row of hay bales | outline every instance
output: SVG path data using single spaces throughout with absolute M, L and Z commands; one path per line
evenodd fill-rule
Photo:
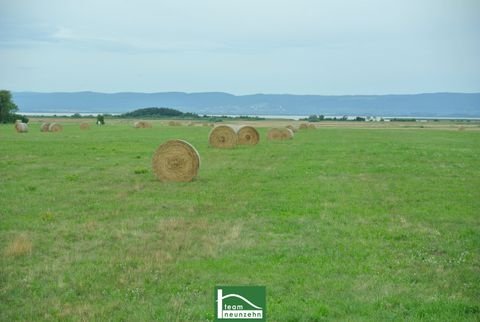
M 170 140 L 158 147 L 154 153 L 152 160 L 152 168 L 155 175 L 160 181 L 167 182 L 187 182 L 191 181 L 197 176 L 200 166 L 200 156 L 197 150 L 188 142 L 181 140 Z M 210 131 L 209 138 L 209 142 L 210 146 L 218 148 L 234 148 L 237 144 L 244 145 L 255 145 L 259 142 L 260 138 L 259 132 L 253 126 L 241 125 L 220 125 L 215 127 Z M 294 134 L 292 129 L 286 127 L 284 128 L 273 128 L 268 131 L 267 138 L 273 140 L 279 140 L 292 139 Z
M 42 123 L 40 130 L 42 132 L 59 132 L 63 130 L 63 126 L 61 124 L 57 123 Z
M 260 136 L 257 130 L 253 126 L 239 125 L 218 125 L 209 133 L 209 144 L 214 147 L 221 148 L 234 148 L 237 144 L 244 145 L 254 145 L 258 143 L 260 139 Z M 293 139 L 295 131 L 288 127 L 284 127 L 282 128 L 273 128 L 268 131 L 267 135 L 267 139 L 272 140 L 286 140 Z
M 300 124 L 299 128 L 302 129 L 316 129 L 316 128 L 315 124 L 311 123 L 304 123 Z
M 200 166 L 200 156 L 197 150 L 188 142 L 181 140 L 170 140 L 158 147 L 154 153 L 152 160 L 152 168 L 155 175 L 160 181 L 172 182 L 187 182 L 191 181 L 197 176 Z M 258 132 L 253 126 L 237 125 L 221 125 L 213 128 L 209 135 L 209 142 L 211 146 L 222 148 L 234 147 L 238 144 L 249 145 L 256 145 L 259 141 L 260 137 Z
M 53 123 L 45 122 L 41 124 L 40 129 L 41 132 L 59 132 L 63 131 L 63 127 L 62 125 L 58 123 Z M 19 119 L 15 123 L 15 128 L 17 132 L 23 133 L 28 132 L 28 126 L 26 123 L 22 123 Z M 86 123 L 81 123 L 80 125 L 80 129 L 84 130 L 90 128 L 90 124 Z
M 255 128 L 251 126 L 241 125 L 220 125 L 213 128 L 209 135 L 209 144 L 214 147 L 221 148 L 232 148 L 238 144 L 243 145 L 255 145 L 260 141 L 260 136 L 258 132 Z

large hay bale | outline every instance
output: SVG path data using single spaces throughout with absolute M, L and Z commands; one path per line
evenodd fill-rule
M 294 135 L 293 131 L 288 128 L 273 128 L 269 130 L 267 134 L 267 138 L 270 140 L 285 140 L 292 139 Z
M 247 145 L 255 145 L 259 142 L 260 138 L 260 136 L 258 132 L 254 127 L 250 126 L 242 126 L 237 129 L 238 140 L 238 144 Z
M 82 130 L 86 130 L 90 129 L 90 124 L 86 123 L 81 123 L 80 125 L 80 129 Z
M 228 125 L 221 125 L 214 127 L 211 131 L 209 135 L 209 144 L 214 147 L 221 148 L 231 148 L 236 146 L 238 142 L 238 137 L 236 129 L 232 126 Z
M 24 133 L 28 132 L 28 125 L 25 123 L 21 122 L 21 120 L 16 120 L 15 125 L 14 124 L 15 130 L 19 133 Z
M 308 129 L 308 125 L 306 123 L 302 123 L 301 125 L 300 123 L 299 129 Z
M 57 123 L 51 123 L 49 126 L 49 132 L 59 132 L 63 130 L 63 126 L 61 124 Z
M 291 131 L 295 133 L 296 132 L 298 131 L 298 128 L 292 125 L 288 125 L 285 127 L 291 130 Z
M 168 124 L 170 126 L 180 126 L 182 125 L 181 122 L 175 121 L 169 121 Z
M 43 132 L 48 132 L 49 130 L 50 123 L 46 122 L 47 123 L 42 123 L 41 128 L 40 126 L 40 131 Z
M 316 129 L 316 128 L 315 124 L 310 123 L 309 125 L 308 123 L 308 128 L 312 129 Z
M 153 156 L 152 165 L 153 171 L 155 175 L 160 181 L 167 182 L 185 182 L 192 181 L 197 176 L 200 165 L 200 157 L 196 149 L 192 145 L 185 141 L 181 140 L 170 140 L 165 143 L 160 145 L 156 150 Z
M 150 128 L 152 127 L 151 123 L 144 121 L 138 121 L 134 123 L 134 127 L 137 128 Z

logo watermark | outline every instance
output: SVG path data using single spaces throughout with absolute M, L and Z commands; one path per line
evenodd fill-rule
M 249 321 L 253 320 L 258 321 L 266 321 L 266 288 L 263 286 L 215 286 L 215 321 L 231 321 L 233 320 L 237 322 L 244 321 Z

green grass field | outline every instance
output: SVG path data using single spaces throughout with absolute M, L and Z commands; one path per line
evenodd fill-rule
M 387 321 L 478 321 L 480 317 L 480 131 L 413 129 L 324 128 L 300 131 L 292 141 L 270 142 L 265 140 L 266 128 L 260 128 L 261 142 L 256 146 L 222 150 L 208 147 L 208 127 L 168 127 L 155 124 L 152 129 L 133 129 L 129 123 L 109 124 L 82 132 L 77 125 L 69 122 L 61 133 L 40 133 L 38 123 L 32 122 L 29 134 L 16 134 L 12 125 L 0 125 L 0 321 L 72 320 L 77 321 L 211 321 L 214 317 L 214 285 L 265 285 L 267 289 L 267 315 L 269 321 Z M 158 144 L 173 138 L 185 139 L 194 145 L 201 155 L 202 164 L 197 180 L 190 183 L 159 183 L 151 172 L 151 157 Z

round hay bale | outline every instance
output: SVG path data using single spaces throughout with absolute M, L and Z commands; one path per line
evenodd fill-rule
M 308 128 L 312 129 L 316 129 L 316 128 L 315 124 L 310 124 L 309 123 Z
M 287 128 L 273 128 L 269 130 L 267 134 L 267 138 L 270 140 L 285 140 L 292 139 L 294 135 L 293 131 Z
M 291 131 L 295 133 L 296 132 L 298 131 L 298 127 L 297 129 L 296 127 L 292 125 L 288 125 L 285 127 L 291 130 Z
M 457 129 L 460 131 L 464 131 L 466 129 L 465 126 L 461 126 Z
M 203 123 L 204 128 L 205 127 L 208 127 L 211 126 L 207 123 Z
M 294 132 L 291 130 L 287 128 L 286 127 L 286 132 L 285 130 L 283 131 L 282 132 L 283 139 L 293 139 L 294 135 Z
M 43 132 L 48 132 L 49 130 L 50 123 L 46 122 L 48 123 L 42 123 L 41 128 L 40 126 L 40 131 Z
M 214 127 L 211 131 L 209 135 L 209 144 L 214 147 L 221 148 L 231 148 L 236 146 L 238 142 L 238 138 L 236 129 L 229 125 L 221 125 Z
M 308 125 L 306 123 L 302 123 L 301 125 L 300 123 L 299 129 L 308 129 Z
M 259 142 L 260 138 L 260 136 L 258 132 L 254 127 L 250 126 L 242 126 L 237 130 L 238 140 L 238 144 L 247 145 L 255 145 Z
M 153 172 L 158 179 L 163 182 L 188 182 L 193 180 L 197 176 L 200 165 L 200 157 L 198 152 L 192 145 L 185 141 L 181 140 L 171 140 L 160 145 L 156 150 L 153 156 L 152 164 Z
M 194 126 L 195 126 L 195 123 L 193 122 L 189 122 L 188 125 L 189 127 Z
M 80 129 L 83 130 L 88 130 L 90 128 L 90 124 L 86 123 L 81 123 L 80 125 Z
M 150 123 L 145 121 L 138 121 L 134 123 L 134 127 L 137 128 L 150 128 L 152 127 Z
M 26 123 L 22 123 L 21 120 L 16 120 L 15 125 L 14 124 L 15 130 L 19 133 L 24 133 L 28 132 L 28 125 Z
M 61 124 L 57 123 L 51 123 L 49 126 L 49 132 L 59 132 L 63 130 L 63 126 Z

